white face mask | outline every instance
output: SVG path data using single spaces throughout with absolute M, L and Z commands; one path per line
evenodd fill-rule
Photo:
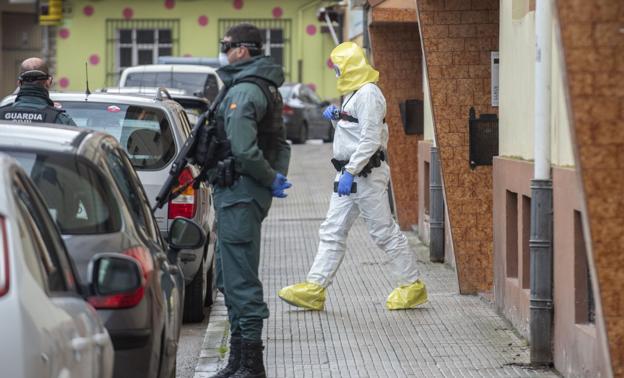
M 222 52 L 220 53 L 218 58 L 221 65 L 222 66 L 226 66 L 230 64 L 228 60 L 227 54 Z

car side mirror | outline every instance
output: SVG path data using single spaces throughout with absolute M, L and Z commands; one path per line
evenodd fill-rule
M 89 301 L 95 308 L 120 308 L 131 307 L 139 303 L 143 295 L 143 273 L 137 261 L 130 257 L 118 254 L 107 253 L 96 255 L 89 265 L 88 276 L 91 287 Z
M 183 217 L 178 217 L 172 222 L 169 233 L 168 241 L 171 248 L 175 250 L 188 249 L 195 249 L 205 245 L 206 236 L 205 232 L 198 224 L 191 220 Z

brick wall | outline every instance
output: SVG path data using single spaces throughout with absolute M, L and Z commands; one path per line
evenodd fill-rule
M 557 2 L 572 110 L 572 133 L 576 141 L 577 155 L 584 192 L 590 231 L 594 267 L 597 275 L 614 376 L 624 376 L 624 293 L 621 286 L 624 281 L 624 255 L 621 248 L 624 243 L 624 197 L 621 192 L 624 187 L 624 75 L 624 3 L 620 0 L 566 0 Z
M 493 274 L 492 257 L 493 253 L 492 220 L 492 170 L 490 166 L 481 166 L 471 171 L 468 162 L 468 116 L 470 107 L 474 106 L 477 113 L 497 113 L 497 109 L 490 107 L 490 52 L 498 50 L 499 18 L 498 0 L 417 0 L 418 15 L 428 73 L 437 144 L 439 148 L 447 203 L 461 293 L 474 293 L 491 289 Z
M 393 189 L 399 223 L 402 229 L 407 229 L 418 223 L 418 141 L 422 139 L 422 135 L 405 135 L 403 128 L 398 104 L 405 99 L 423 99 L 422 82 L 422 58 L 417 23 L 372 23 L 369 28 L 372 49 L 374 66 L 380 71 L 380 78 L 379 85 L 385 96 L 387 103 L 387 111 L 386 120 L 389 127 L 389 158 L 391 169 Z

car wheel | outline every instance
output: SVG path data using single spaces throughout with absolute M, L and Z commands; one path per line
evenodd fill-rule
M 216 284 L 216 256 L 213 255 L 212 262 L 208 270 L 207 275 L 207 287 L 205 301 L 204 300 L 205 307 L 211 306 L 214 302 L 216 298 L 217 293 Z
M 203 260 L 197 273 L 189 285 L 186 286 L 185 290 L 183 320 L 186 323 L 194 323 L 203 321 L 204 317 L 204 300 L 205 296 L 204 287 Z
M 305 144 L 307 140 L 308 136 L 308 128 L 307 123 L 304 122 L 300 128 L 299 127 L 299 132 L 297 138 L 295 138 L 291 141 L 295 144 Z

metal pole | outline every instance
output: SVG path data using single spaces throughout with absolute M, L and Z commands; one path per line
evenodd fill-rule
M 437 147 L 431 146 L 430 171 L 429 173 L 430 177 L 430 248 L 430 260 L 433 262 L 444 262 L 444 248 L 445 244 L 444 225 L 444 202 L 438 154 Z
M 534 177 L 531 183 L 531 231 L 529 244 L 530 253 L 530 362 L 535 365 L 551 364 L 553 360 L 552 345 L 553 291 L 553 261 L 552 240 L 553 218 L 552 180 L 550 174 L 550 161 L 551 75 L 552 1 L 550 0 L 538 0 L 536 8 L 536 52 L 535 75 L 535 151 Z

